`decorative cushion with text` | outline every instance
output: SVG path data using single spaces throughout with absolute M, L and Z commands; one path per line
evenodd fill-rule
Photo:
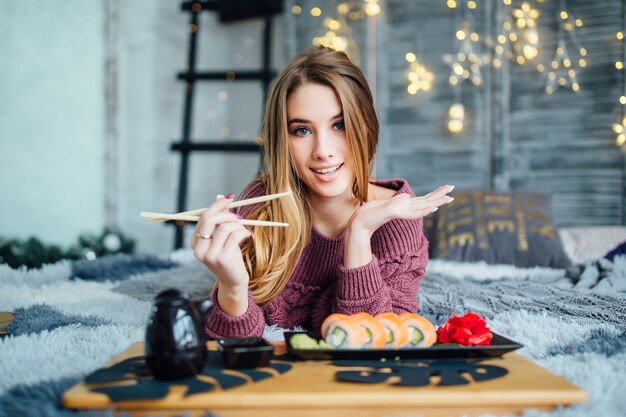
M 439 258 L 460 261 L 484 261 L 490 264 L 509 264 L 521 267 L 530 267 L 539 266 L 557 268 L 565 268 L 571 264 L 565 253 L 557 230 L 552 221 L 550 203 L 547 196 L 539 193 L 521 192 L 504 192 L 475 190 L 473 191 L 459 191 L 452 194 L 455 200 L 437 211 L 431 230 L 425 227 L 425 234 L 429 239 L 432 258 Z

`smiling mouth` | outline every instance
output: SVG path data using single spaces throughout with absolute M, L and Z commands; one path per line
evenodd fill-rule
M 313 171 L 319 174 L 330 174 L 338 170 L 343 164 L 343 163 L 336 166 L 322 169 L 319 169 L 309 168 Z

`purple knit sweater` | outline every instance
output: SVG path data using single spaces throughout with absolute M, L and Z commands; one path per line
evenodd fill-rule
M 242 316 L 234 317 L 224 312 L 217 301 L 218 286 L 212 294 L 213 307 L 208 314 L 205 324 L 205 331 L 210 338 L 262 336 L 266 323 L 288 329 L 297 326 L 319 330 L 324 319 L 332 313 L 352 314 L 363 311 L 372 315 L 389 311 L 400 313 L 405 311 L 416 312 L 418 307 L 417 296 L 420 282 L 424 274 L 428 258 L 428 243 L 422 232 L 422 220 L 414 220 L 393 220 L 380 227 L 371 237 L 372 261 L 364 266 L 348 269 L 343 266 L 344 233 L 332 238 L 323 235 L 313 225 L 310 242 L 305 248 L 291 278 L 280 294 L 262 307 L 256 305 L 249 291 L 248 296 L 248 309 Z M 373 181 L 378 185 L 395 190 L 399 193 L 414 194 L 407 181 L 402 179 Z M 258 185 L 246 188 L 240 198 L 249 198 L 264 194 L 264 186 Z

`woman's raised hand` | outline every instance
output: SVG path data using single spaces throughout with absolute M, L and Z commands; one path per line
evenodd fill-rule
M 357 209 L 350 220 L 349 227 L 353 230 L 360 230 L 369 233 L 370 237 L 379 227 L 393 219 L 401 219 L 410 220 L 422 218 L 436 210 L 441 206 L 449 203 L 455 199 L 447 195 L 452 191 L 454 187 L 449 185 L 444 185 L 429 193 L 423 196 L 412 197 L 408 194 L 403 193 L 386 200 L 374 200 L 366 203 Z
M 202 215 L 197 224 L 190 242 L 195 257 L 208 267 L 215 275 L 219 282 L 218 299 L 222 308 L 228 313 L 235 316 L 245 313 L 247 306 L 247 293 L 249 278 L 243 259 L 240 246 L 241 242 L 252 234 L 250 230 L 237 222 L 242 218 L 228 211 L 228 205 L 232 202 L 232 198 L 226 198 L 220 195 L 216 200 Z
M 354 212 L 348 224 L 344 238 L 344 266 L 348 268 L 356 268 L 367 264 L 372 260 L 372 256 L 370 240 L 374 232 L 384 224 L 395 219 L 404 219 L 409 220 L 421 218 L 435 211 L 441 206 L 450 202 L 454 199 L 446 195 L 455 187 L 446 185 L 438 188 L 432 192 L 423 196 L 412 197 L 408 194 L 399 194 L 386 200 L 375 200 L 365 203 Z

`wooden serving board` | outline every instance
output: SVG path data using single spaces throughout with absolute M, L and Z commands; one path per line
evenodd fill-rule
M 88 387 L 82 382 L 74 386 L 65 393 L 62 400 L 65 407 L 78 409 L 113 408 L 139 416 L 160 410 L 159 415 L 175 414 L 183 410 L 192 410 L 191 416 L 200 416 L 209 410 L 221 417 L 258 416 L 286 417 L 295 415 L 305 417 L 357 416 L 361 417 L 388 416 L 441 416 L 518 413 L 528 408 L 547 410 L 557 406 L 584 402 L 588 398 L 585 391 L 515 353 L 508 353 L 503 358 L 487 360 L 481 363 L 499 366 L 508 369 L 508 374 L 498 379 L 455 386 L 442 386 L 408 387 L 385 384 L 369 384 L 337 382 L 334 375 L 339 368 L 327 362 L 302 361 L 293 363 L 293 368 L 287 372 L 259 382 L 246 384 L 227 390 L 217 390 L 183 397 L 185 388 L 181 386 L 172 386 L 167 396 L 159 400 L 141 400 L 113 403 L 106 395 L 89 391 Z M 143 355 L 143 343 L 136 343 L 111 361 L 107 366 L 128 358 Z M 277 345 L 277 353 L 285 350 L 283 345 Z M 215 356 L 219 352 L 209 352 Z
M 8 334 L 9 333 L 5 330 L 15 318 L 15 316 L 10 312 L 6 311 L 4 312 L 0 312 L 0 336 L 3 336 Z

